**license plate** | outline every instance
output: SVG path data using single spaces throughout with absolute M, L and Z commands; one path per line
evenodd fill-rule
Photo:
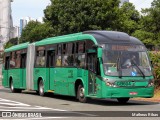
M 115 83 L 117 84 L 115 85 L 120 86 L 132 86 L 132 82 L 123 81 L 119 81 Z

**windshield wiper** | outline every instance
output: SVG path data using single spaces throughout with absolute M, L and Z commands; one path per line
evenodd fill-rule
M 119 78 L 122 78 L 122 72 L 120 62 L 121 58 L 120 60 L 120 55 L 117 60 L 117 69 L 119 76 Z
M 131 64 L 132 63 L 137 67 L 141 74 L 142 74 L 143 78 L 145 78 L 145 74 L 143 72 L 139 67 L 134 60 L 131 60 Z

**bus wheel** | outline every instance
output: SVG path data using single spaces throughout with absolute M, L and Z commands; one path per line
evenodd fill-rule
M 13 80 L 11 80 L 10 87 L 10 89 L 12 93 L 22 93 L 20 92 L 23 90 L 19 89 L 14 88 L 13 84 Z
M 36 90 L 36 94 L 39 94 L 39 90 Z
M 117 98 L 118 102 L 123 104 L 128 102 L 129 98 Z
M 43 80 L 40 80 L 39 85 L 39 94 L 40 96 L 44 96 L 44 85 Z
M 11 80 L 10 85 L 10 89 L 12 93 L 15 93 L 16 91 L 13 85 L 13 80 Z
M 77 97 L 79 101 L 83 103 L 87 102 L 87 98 L 85 96 L 85 91 L 84 87 L 80 84 L 78 87 L 77 93 Z

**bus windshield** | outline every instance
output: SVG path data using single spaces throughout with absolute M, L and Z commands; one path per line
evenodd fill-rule
M 140 45 L 118 45 L 104 44 L 103 47 L 103 66 L 105 75 L 114 76 L 140 76 L 144 77 L 147 76 L 151 76 L 152 74 L 151 67 L 146 50 L 144 46 Z

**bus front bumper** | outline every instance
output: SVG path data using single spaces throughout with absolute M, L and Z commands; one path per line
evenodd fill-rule
M 115 98 L 130 97 L 128 98 L 139 97 L 149 98 L 153 97 L 154 93 L 154 87 L 150 87 L 138 88 L 119 88 L 109 87 L 105 87 L 107 88 L 103 90 L 102 93 L 102 97 L 105 98 Z

